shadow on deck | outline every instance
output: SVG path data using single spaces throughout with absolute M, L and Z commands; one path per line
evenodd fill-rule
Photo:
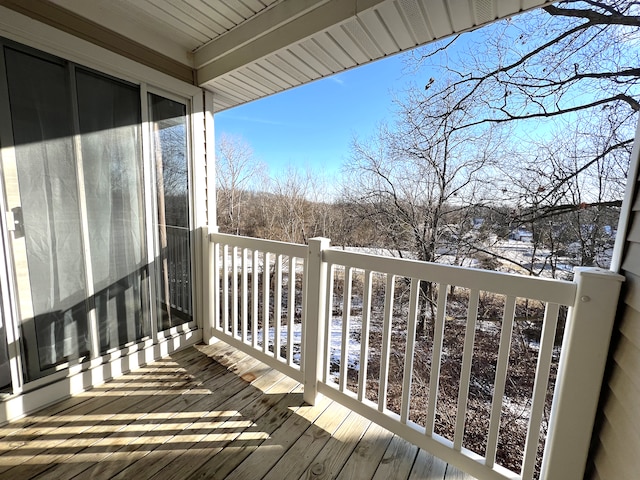
M 182 351 L 85 393 L 55 404 L 35 414 L 0 428 L 0 478 L 23 479 L 202 479 L 358 479 L 426 479 L 433 480 L 472 479 L 454 468 L 340 405 L 323 397 L 312 407 L 303 403 L 301 385 L 271 368 L 223 343 L 210 346 L 199 345 Z

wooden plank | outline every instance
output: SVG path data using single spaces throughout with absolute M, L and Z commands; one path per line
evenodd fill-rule
M 298 384 L 291 394 L 286 395 L 275 404 L 269 407 L 264 415 L 255 421 L 260 425 L 261 438 L 253 438 L 249 441 L 239 441 L 235 440 L 227 445 L 223 450 L 214 452 L 215 456 L 211 457 L 210 450 L 203 461 L 194 466 L 196 469 L 192 475 L 195 479 L 203 477 L 212 478 L 223 478 L 254 450 L 259 448 L 268 437 L 288 419 L 293 415 L 294 411 L 303 404 L 301 388 Z M 183 478 L 184 472 L 181 472 L 177 478 Z M 270 405 L 272 401 L 268 400 Z
M 324 411 L 314 422 L 310 424 L 303 434 L 280 459 L 262 480 L 298 480 L 324 447 L 331 436 L 347 417 L 351 411 L 335 402 Z
M 420 449 L 410 474 L 408 480 L 440 480 L 444 479 L 447 466 L 446 462 L 432 455 L 421 449 Z
M 91 427 L 83 422 L 77 426 L 73 424 L 67 427 L 61 427 L 58 437 L 53 440 L 48 440 L 54 435 L 48 434 L 42 442 L 33 441 L 37 446 L 32 449 L 32 442 L 28 442 L 9 456 L 0 457 L 0 462 L 3 466 L 7 465 L 7 461 L 15 465 L 2 474 L 14 478 L 30 478 L 49 469 L 52 464 L 64 463 L 90 446 L 103 436 L 119 430 L 125 425 L 139 420 L 148 409 L 158 408 L 169 401 L 170 397 L 167 392 L 172 394 L 189 385 L 193 381 L 188 376 L 174 375 L 172 381 L 161 382 L 159 387 L 154 385 L 151 390 L 144 386 L 112 400 L 91 415 L 98 417 Z M 20 451 L 25 451 L 26 455 L 20 455 Z
M 23 461 L 2 473 L 1 477 L 67 480 L 73 478 L 110 479 L 148 479 L 175 480 L 187 478 L 251 479 L 255 478 L 324 480 L 332 478 L 373 479 L 402 478 L 443 480 L 446 464 L 352 411 L 320 396 L 317 406 L 302 406 L 301 386 L 295 381 L 221 342 L 211 345 L 201 345 L 175 354 L 171 357 L 110 384 L 113 388 L 76 404 L 50 411 L 51 415 L 43 416 L 25 423 L 32 431 L 28 439 L 22 438 L 16 428 L 12 436 L 18 441 L 25 441 L 22 460 L 18 445 L 16 455 L 4 455 Z M 446 478 L 471 478 L 457 475 L 455 469 L 448 469 Z M 41 434 L 43 428 L 48 428 L 49 437 Z
M 264 423 L 260 417 L 266 417 L 271 411 L 285 408 L 281 403 L 288 404 L 291 400 L 287 394 L 298 384 L 275 370 L 271 370 L 268 374 L 232 397 L 225 397 L 220 405 L 203 417 L 202 421 L 192 426 L 185 426 L 183 432 L 170 438 L 150 454 L 145 460 L 143 465 L 135 465 L 116 478 L 140 478 L 154 471 L 152 477 L 164 480 L 185 479 L 204 462 L 210 461 L 226 449 L 231 450 L 242 444 L 255 442 L 261 437 L 266 438 L 269 434 L 256 427 Z M 266 397 L 263 390 L 256 388 L 256 384 L 270 392 Z
M 146 478 L 160 471 L 169 478 L 170 469 L 179 467 L 186 468 L 178 459 L 180 454 L 203 441 L 212 430 L 225 428 L 225 420 L 233 420 L 236 409 L 260 397 L 262 390 L 257 389 L 254 385 L 279 385 L 280 374 L 272 375 L 273 369 L 263 374 L 251 385 L 228 372 L 217 381 L 204 383 L 205 391 L 203 395 L 182 395 L 182 400 L 174 405 L 166 406 L 159 418 L 152 419 L 153 426 L 147 434 L 134 437 L 126 447 L 109 459 L 109 463 L 103 467 L 95 467 L 89 472 L 92 479 L 107 478 Z M 247 376 L 255 366 L 261 364 L 255 360 L 247 362 L 251 357 L 246 357 L 238 365 L 240 375 Z
M 200 473 L 230 480 L 261 478 L 278 462 L 280 458 L 297 440 L 306 430 L 327 408 L 331 403 L 326 397 L 320 397 L 315 406 L 307 406 L 291 405 L 286 412 L 276 412 L 275 418 L 269 422 L 270 428 L 264 429 L 270 437 L 259 445 L 243 445 L 237 448 L 226 450 L 212 462 L 208 462 L 196 471 L 196 475 Z M 275 419 L 279 419 L 279 423 Z
M 325 446 L 309 466 L 300 478 L 306 480 L 327 480 L 335 478 L 348 460 L 367 428 L 371 425 L 370 421 L 352 411 L 347 418 L 334 433 Z
M 391 478 L 406 478 L 409 474 L 418 452 L 418 447 L 397 436 L 394 436 L 387 449 L 374 475 L 372 480 L 387 480 Z
M 171 440 L 171 434 L 163 435 L 165 429 L 184 430 L 195 422 L 203 423 L 204 412 L 195 412 L 189 416 L 180 413 L 188 409 L 195 409 L 198 405 L 185 405 L 183 398 L 192 399 L 193 395 L 183 395 L 162 406 L 134 423 L 128 425 L 118 432 L 104 437 L 79 454 L 74 456 L 74 462 L 82 458 L 82 463 L 73 463 L 71 469 L 65 462 L 49 470 L 41 479 L 61 480 L 71 478 L 70 473 L 81 469 L 83 478 L 100 479 L 110 479 L 137 460 L 146 456 L 150 451 L 161 448 Z M 186 441 L 186 435 L 180 435 L 182 440 Z M 188 440 L 195 441 L 191 435 Z M 145 473 L 151 473 L 148 468 Z M 198 395 L 201 399 L 205 395 Z
M 360 480 L 373 477 L 378 465 L 382 459 L 386 450 L 392 439 L 393 434 L 384 428 L 372 423 L 363 436 L 352 454 L 336 478 L 336 480 Z
M 141 418 L 139 414 L 130 415 L 120 414 L 113 416 L 99 415 L 100 410 L 89 413 L 75 412 L 81 415 L 73 417 L 63 416 L 64 422 L 56 422 L 56 417 L 48 418 L 49 422 L 64 423 L 64 425 L 56 430 L 48 432 L 39 431 L 40 437 L 23 437 L 36 443 L 40 438 L 45 442 L 48 438 L 50 443 L 49 448 L 59 449 L 64 447 L 63 439 L 70 436 L 65 434 L 64 429 L 72 431 L 78 429 L 83 422 L 87 431 L 91 425 L 100 425 L 100 422 L 105 421 L 110 424 L 119 425 L 128 425 L 135 419 Z M 201 367 L 211 363 L 195 349 L 189 349 L 189 354 L 180 356 L 180 361 L 168 363 L 174 366 L 166 375 L 167 379 L 190 379 L 189 371 L 196 373 L 200 369 L 212 378 L 218 373 L 226 370 L 218 364 L 218 371 Z M 71 478 L 67 476 L 74 471 L 81 471 L 93 465 L 81 462 L 77 455 L 72 458 L 73 469 L 69 468 L 68 462 L 62 462 L 57 465 L 62 468 L 48 470 L 44 478 Z M 124 387 L 117 386 L 113 394 L 121 399 L 132 395 L 139 398 L 138 392 L 145 393 L 144 385 L 137 390 L 133 389 L 127 390 L 133 383 L 123 383 Z M 102 409 L 113 409 L 113 396 L 104 396 L 102 392 L 98 395 L 106 401 Z M 154 364 L 160 372 L 165 369 L 168 362 L 165 360 Z M 144 403 L 138 402 L 134 407 L 139 408 L 144 407 Z M 60 438 L 60 442 L 51 442 L 57 434 Z M 76 437 L 86 435 L 84 430 L 76 434 Z M 165 387 L 169 387 L 168 380 L 162 383 Z M 146 368 L 142 375 L 150 376 L 147 370 Z M 128 375 L 135 380 L 136 375 Z M 181 361 L 183 369 L 178 368 Z M 98 439 L 97 433 L 92 436 Z M 96 448 L 93 444 L 88 448 Z M 191 382 L 192 386 L 197 386 L 195 383 Z M 197 363 L 194 359 L 200 359 Z M 137 420 L 136 424 L 141 422 Z
M 14 435 L 18 434 L 23 438 L 40 438 L 67 424 L 84 419 L 88 415 L 110 403 L 115 396 L 128 395 L 136 390 L 135 384 L 149 378 L 158 379 L 159 365 L 169 361 L 165 360 L 127 374 L 118 379 L 78 395 L 72 398 L 46 408 L 30 416 L 12 423 L 0 429 L 0 436 L 4 437 L 2 444 L 10 443 L 18 438 Z M 193 353 L 184 360 L 196 358 L 197 351 Z M 63 420 L 57 421 L 55 415 L 63 415 Z M 15 449 L 19 446 L 20 442 L 16 442 Z
M 474 480 L 474 477 L 473 477 L 458 469 L 448 464 L 446 472 L 445 480 Z

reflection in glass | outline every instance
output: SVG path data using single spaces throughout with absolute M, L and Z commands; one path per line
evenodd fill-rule
M 185 105 L 150 93 L 149 98 L 150 112 L 153 128 L 153 152 L 156 165 L 158 200 L 158 231 L 159 249 L 157 286 L 158 322 L 158 329 L 162 330 L 191 321 L 192 317 L 191 298 L 191 238 L 189 226 L 189 193 L 186 109 Z

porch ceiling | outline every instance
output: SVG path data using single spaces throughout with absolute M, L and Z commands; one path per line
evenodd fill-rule
M 544 0 L 111 0 L 107 2 L 100 0 L 0 0 L 0 4 L 78 36 L 214 92 L 215 110 L 219 111 L 333 74 L 390 55 L 551 2 Z

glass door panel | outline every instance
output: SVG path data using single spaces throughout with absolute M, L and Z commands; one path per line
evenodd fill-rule
M 76 85 L 84 185 L 92 275 L 100 354 L 113 349 L 149 336 L 151 331 L 149 313 L 148 272 L 145 243 L 140 130 L 141 119 L 140 106 L 140 93 L 138 88 L 76 67 Z
M 31 381 L 76 363 L 151 336 L 150 300 L 143 198 L 140 88 L 136 86 L 70 64 L 64 61 L 26 49 L 5 45 L 0 52 L 0 132 L 2 145 L 2 168 L 7 208 L 15 226 L 10 237 L 10 249 L 13 256 L 26 381 Z M 0 390 L 2 381 L 3 350 L 0 345 Z
M 3 145 L 13 144 L 13 149 L 3 148 L 3 169 L 8 208 L 12 212 L 16 226 L 11 243 L 16 273 L 23 340 L 26 354 L 26 374 L 28 379 L 38 378 L 58 364 L 88 355 L 90 342 L 88 335 L 85 275 L 78 196 L 76 169 L 73 147 L 73 118 L 67 68 L 64 64 L 5 47 L 4 55 L 13 138 Z
M 152 126 L 153 156 L 156 165 L 158 224 L 157 292 L 158 330 L 165 330 L 192 320 L 191 232 L 190 227 L 189 184 L 186 105 L 154 94 L 149 94 L 150 117 Z

